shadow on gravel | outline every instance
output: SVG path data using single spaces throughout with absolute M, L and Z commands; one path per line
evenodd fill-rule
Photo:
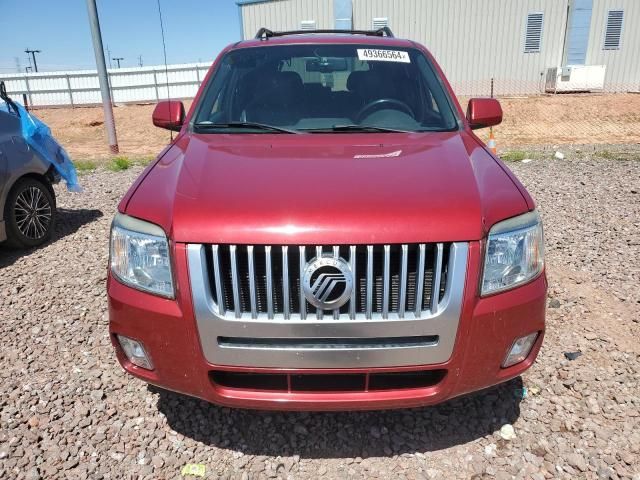
M 180 434 L 207 445 L 239 451 L 247 455 L 266 456 L 286 456 L 299 455 L 304 458 L 344 458 L 389 456 L 410 453 L 434 451 L 469 442 L 493 434 L 506 423 L 514 423 L 520 414 L 522 381 L 519 377 L 502 385 L 434 406 L 414 409 L 362 412 L 269 412 L 223 408 L 189 397 L 148 385 L 150 391 L 159 395 L 158 408 L 166 417 L 170 427 Z
M 0 243 L 0 268 L 6 267 L 12 264 L 19 258 L 30 254 L 46 246 L 74 233 L 84 225 L 90 223 L 103 216 L 102 211 L 95 209 L 72 209 L 57 208 L 57 218 L 51 240 L 41 247 L 23 250 L 9 248 Z

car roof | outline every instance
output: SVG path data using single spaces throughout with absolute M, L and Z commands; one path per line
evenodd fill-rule
M 232 49 L 240 48 L 257 47 L 298 44 L 352 44 L 369 45 L 377 47 L 388 47 L 407 48 L 416 46 L 415 42 L 406 39 L 402 39 L 393 37 L 346 33 L 327 34 L 323 33 L 296 33 L 270 37 L 256 38 L 241 41 L 233 45 Z

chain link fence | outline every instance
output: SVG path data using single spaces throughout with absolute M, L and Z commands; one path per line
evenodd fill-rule
M 607 84 L 588 82 L 563 82 L 559 71 L 557 79 L 547 77 L 535 82 L 496 78 L 470 82 L 453 83 L 453 87 L 463 108 L 465 108 L 469 98 L 492 96 L 500 101 L 504 112 L 503 123 L 493 129 L 499 151 L 523 148 L 543 149 L 561 145 L 581 146 L 592 145 L 599 146 L 614 145 L 640 149 L 640 89 L 638 84 Z M 488 139 L 489 132 L 481 129 L 478 133 L 484 140 Z
M 493 129 L 499 152 L 521 149 L 547 149 L 562 145 L 611 145 L 640 148 L 640 84 L 615 84 L 604 82 L 604 71 L 599 78 L 597 72 L 586 77 L 563 76 L 566 72 L 561 69 L 550 69 L 536 81 L 507 79 L 498 77 L 464 82 L 453 82 L 453 88 L 463 108 L 471 97 L 495 96 L 501 102 L 504 113 L 503 123 Z M 110 70 L 110 81 L 115 104 L 152 103 L 167 96 L 167 82 L 172 98 L 193 98 L 208 69 L 209 64 L 170 65 L 166 74 L 164 67 L 150 67 Z M 80 72 L 59 72 L 16 75 L 0 75 L 0 79 L 5 80 L 9 94 L 19 101 L 24 97 L 31 106 L 36 108 L 89 106 L 101 103 L 96 72 Z M 489 132 L 485 129 L 477 132 L 482 139 L 487 140 Z

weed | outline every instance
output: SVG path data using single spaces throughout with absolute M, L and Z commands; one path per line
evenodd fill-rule
M 146 166 L 154 160 L 156 158 L 153 156 L 143 156 L 145 157 L 140 157 L 135 160 L 135 162 L 137 165 Z
M 89 172 L 94 171 L 97 167 L 96 163 L 90 160 L 77 160 L 73 162 L 78 172 Z
M 126 170 L 132 166 L 132 162 L 128 157 L 124 156 L 120 156 L 112 159 L 110 163 L 107 166 L 108 169 L 115 172 Z
M 606 150 L 600 150 L 594 153 L 596 157 L 608 160 L 613 160 L 619 158 L 620 156 L 619 154 L 617 155 L 610 151 Z
M 499 156 L 504 161 L 514 162 L 523 160 L 526 158 L 531 158 L 531 156 L 528 152 L 516 150 L 505 152 Z

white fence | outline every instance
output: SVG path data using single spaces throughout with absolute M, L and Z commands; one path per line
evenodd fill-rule
M 169 65 L 166 70 L 164 65 L 133 68 L 109 69 L 108 74 L 114 103 L 154 102 L 164 98 L 190 98 L 194 97 L 211 63 L 183 64 Z M 0 74 L 0 80 L 5 82 L 7 93 L 16 100 L 21 102 L 24 94 L 30 106 L 38 107 L 51 106 L 81 106 L 101 104 L 101 97 L 97 71 L 81 71 L 42 72 L 23 74 Z M 167 92 L 167 81 L 169 86 L 169 96 Z

